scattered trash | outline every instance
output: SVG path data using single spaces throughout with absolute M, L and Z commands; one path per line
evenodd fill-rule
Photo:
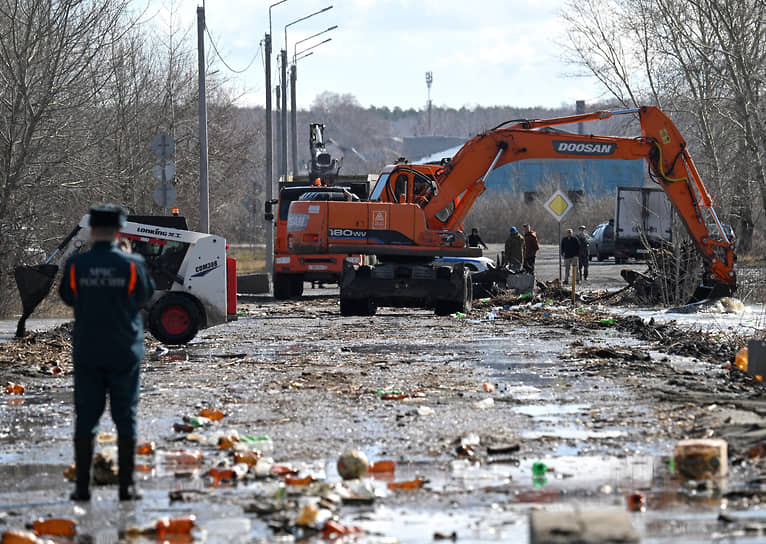
M 155 533 L 161 538 L 165 537 L 165 535 L 176 535 L 189 534 L 196 525 L 196 517 L 194 514 L 185 516 L 173 518 L 163 518 L 157 521 L 155 528 Z
M 532 472 L 533 476 L 544 476 L 549 470 L 545 463 L 538 461 L 532 464 Z
M 25 391 L 25 387 L 22 385 L 7 381 L 5 384 L 6 394 L 10 394 L 23 395 Z
M 157 452 L 157 460 L 159 464 L 174 465 L 198 465 L 203 458 L 203 454 L 198 450 L 171 450 L 164 452 Z
M 4 532 L 2 535 L 2 544 L 37 544 L 37 538 L 34 533 L 20 530 L 10 530 Z
M 419 416 L 429 416 L 434 414 L 435 412 L 433 409 L 427 406 L 420 406 L 417 408 L 417 412 Z
M 357 479 L 360 478 L 366 474 L 369 462 L 364 453 L 358 450 L 351 450 L 343 453 L 339 458 L 337 462 L 337 470 L 339 475 L 345 480 Z
M 493 384 L 486 382 L 484 383 L 483 383 L 482 387 L 485 392 L 490 392 L 490 393 L 495 391 L 495 388 Z
M 268 453 L 272 452 L 274 448 L 274 444 L 272 440 L 268 435 L 256 436 L 242 435 L 239 439 L 240 443 L 245 445 L 250 449 L 256 449 L 263 453 Z
M 603 318 L 599 320 L 599 323 L 603 325 L 611 325 L 615 324 L 615 319 L 613 318 Z
M 475 457 L 475 448 L 470 444 L 460 444 L 455 448 L 456 454 L 460 457 Z
M 154 453 L 155 449 L 155 442 L 151 441 L 142 441 L 137 444 L 137 448 L 136 453 L 142 455 L 146 455 Z
M 248 450 L 250 451 L 238 452 L 234 452 L 234 459 L 235 463 L 242 463 L 246 464 L 251 467 L 256 466 L 258 462 L 263 456 L 262 452 L 255 450 Z
M 389 460 L 381 460 L 383 461 L 378 461 L 371 464 L 367 466 L 367 472 L 372 474 L 383 473 L 393 473 L 395 470 L 395 461 Z
M 358 533 L 363 533 L 363 530 L 357 526 L 346 526 L 328 519 L 321 532 L 322 539 L 335 540 L 343 536 Z
M 466 314 L 461 312 L 455 312 L 453 315 L 458 318 L 465 318 L 466 316 Z
M 286 475 L 284 479 L 286 485 L 290 485 L 297 486 L 307 485 L 313 482 L 314 478 L 310 475 L 305 477 L 300 478 L 289 475 Z
M 699 481 L 720 479 L 726 476 L 728 472 L 727 445 L 726 441 L 719 439 L 691 439 L 681 441 L 676 444 L 673 453 L 675 472 L 682 480 L 692 480 Z
M 627 506 L 629 511 L 634 512 L 644 512 L 646 509 L 645 498 L 643 494 L 639 492 L 635 492 L 628 495 L 627 500 Z
M 491 398 L 485 398 L 485 399 L 473 403 L 473 407 L 475 408 L 482 409 L 486 409 L 492 407 L 494 404 L 494 400 Z
M 491 311 L 487 313 L 487 319 L 491 321 L 495 320 L 495 319 L 497 316 L 496 312 L 492 311 Z
M 61 518 L 54 518 L 50 519 L 39 519 L 34 522 L 31 527 L 36 535 L 42 535 L 61 536 L 72 537 L 76 535 L 76 521 L 71 519 Z
M 198 416 L 204 418 L 208 419 L 212 421 L 218 421 L 224 418 L 225 414 L 220 410 L 206 409 L 202 409 L 198 414 Z
M 421 488 L 425 482 L 422 478 L 418 478 L 413 480 L 397 482 L 391 482 L 387 484 L 388 489 L 395 490 L 412 490 Z

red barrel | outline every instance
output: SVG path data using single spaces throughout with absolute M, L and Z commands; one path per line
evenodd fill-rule
M 236 259 L 227 256 L 226 260 L 227 266 L 227 314 L 230 316 L 236 316 L 237 312 L 237 282 L 236 263 Z

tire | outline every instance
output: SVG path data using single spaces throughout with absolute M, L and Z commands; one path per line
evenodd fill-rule
M 290 298 L 291 286 L 291 281 L 290 276 L 282 274 L 274 274 L 273 279 L 273 284 L 274 298 L 278 300 L 284 300 Z
M 341 297 L 340 302 L 340 311 L 342 316 L 375 316 L 377 309 L 377 305 L 372 298 L 360 299 L 353 299 Z
M 200 311 L 197 305 L 190 297 L 177 293 L 168 293 L 160 298 L 151 308 L 149 314 L 149 329 L 153 336 L 162 343 L 172 345 L 185 344 L 192 340 L 197 333 L 201 323 Z
M 303 275 L 296 275 L 289 278 L 289 290 L 290 298 L 300 298 L 303 294 L 304 286 Z
M 604 256 L 597 248 L 597 261 L 599 262 L 603 262 L 606 258 L 605 254 Z

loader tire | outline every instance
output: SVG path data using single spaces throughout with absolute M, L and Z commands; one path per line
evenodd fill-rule
M 160 298 L 151 308 L 149 312 L 149 329 L 153 336 L 162 343 L 172 345 L 185 344 L 192 340 L 197 333 L 201 323 L 201 315 L 197 304 L 187 296 L 177 293 L 168 293 Z

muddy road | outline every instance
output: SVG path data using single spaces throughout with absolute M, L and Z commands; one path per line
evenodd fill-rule
M 155 453 L 138 456 L 142 502 L 120 505 L 115 485 L 94 486 L 92 503 L 78 506 L 66 499 L 73 485 L 63 476 L 72 461 L 72 379 L 67 326 L 0 345 L 0 379 L 25 385 L 24 395 L 5 394 L 0 401 L 0 531 L 20 529 L 41 516 L 77 519 L 79 541 L 116 542 L 127 528 L 152 526 L 159 518 L 195 514 L 198 528 L 178 542 L 320 542 L 330 516 L 342 527 L 360 529 L 345 541 L 377 543 L 412 543 L 448 539 L 463 542 L 530 542 L 530 511 L 571 509 L 627 513 L 628 499 L 640 497 L 645 508 L 628 514 L 635 535 L 643 542 L 759 542 L 766 538 L 766 514 L 761 508 L 764 474 L 766 396 L 762 385 L 730 365 L 744 337 L 764 328 L 763 305 L 727 312 L 720 305 L 690 316 L 612 305 L 602 289 L 622 287 L 618 266 L 593 262 L 585 293 L 575 306 L 558 292 L 537 293 L 531 300 L 505 296 L 478 303 L 467 317 L 436 317 L 427 311 L 381 308 L 375 317 L 340 317 L 336 289 L 309 290 L 301 301 L 278 302 L 268 297 L 241 297 L 239 320 L 204 331 L 185 348 L 165 348 L 148 336 L 139 413 L 139 439 L 155 442 Z M 729 478 L 714 484 L 692 485 L 678 481 L 669 463 L 675 443 L 683 438 L 724 438 L 729 444 Z M 335 469 L 339 455 L 349 449 L 361 450 L 370 461 L 395 461 L 395 470 L 344 483 Z M 219 438 L 239 435 L 239 446 L 259 449 L 266 458 L 231 480 L 215 481 L 213 468 L 234 466 L 234 450 L 218 448 Z M 179 431 L 184 420 L 206 408 L 220 410 L 226 416 L 207 426 Z M 546 247 L 538 263 L 538 280 L 557 276 L 555 248 Z M 105 414 L 98 449 L 111 452 L 114 426 Z M 201 453 L 199 462 L 179 464 L 173 460 L 173 450 Z M 155 542 L 152 534 L 130 537 L 130 541 Z M 247 443 L 245 436 L 270 439 Z

